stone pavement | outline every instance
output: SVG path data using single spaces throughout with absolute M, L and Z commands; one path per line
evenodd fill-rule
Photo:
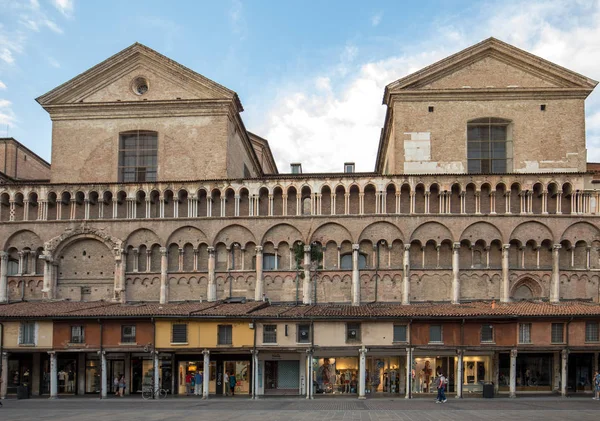
M 79 421 L 126 420 L 163 421 L 204 420 L 235 421 L 263 421 L 353 420 L 383 421 L 394 420 L 418 421 L 491 420 L 512 421 L 537 420 L 550 421 L 575 420 L 580 421 L 600 419 L 600 403 L 589 398 L 576 398 L 541 397 L 485 400 L 481 399 L 448 400 L 447 404 L 435 404 L 433 400 L 417 399 L 409 401 L 402 399 L 373 399 L 361 401 L 356 399 L 336 398 L 307 400 L 299 398 L 266 398 L 254 401 L 247 398 L 216 398 L 205 401 L 194 398 L 169 398 L 158 401 L 143 401 L 141 397 L 100 400 L 96 398 L 82 397 L 53 400 L 41 399 L 19 400 L 3 400 L 4 407 L 0 409 L 0 421 L 35 421 L 52 420 Z

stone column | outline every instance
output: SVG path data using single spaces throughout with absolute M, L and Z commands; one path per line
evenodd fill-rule
M 550 294 L 550 302 L 560 302 L 560 281 L 559 258 L 559 251 L 561 248 L 561 244 L 554 244 L 552 251 L 552 272 Z
M 598 358 L 599 354 L 598 352 L 594 352 L 593 357 L 594 358 L 593 363 L 593 368 L 594 372 L 598 371 Z
M 32 354 L 32 359 L 30 392 L 32 396 L 40 396 L 40 373 L 41 355 L 38 351 Z
M 57 357 L 56 352 L 52 351 L 48 352 L 50 357 L 50 399 L 56 399 L 58 394 L 58 386 L 57 363 Z
M 164 304 L 168 302 L 168 275 L 167 271 L 168 267 L 168 250 L 164 246 L 160 248 L 161 257 L 161 261 L 160 294 L 160 303 Z
M 411 399 L 412 381 L 413 381 L 412 376 L 412 359 L 413 361 L 412 352 L 412 348 L 406 348 L 406 359 L 407 357 L 406 366 L 406 380 L 405 395 L 405 399 Z
M 7 273 L 8 257 L 8 253 L 4 252 L 5 251 L 0 251 L 0 303 L 4 303 L 8 302 L 8 292 Z M 6 384 L 4 381 L 3 385 Z
M 310 252 L 311 250 L 311 246 L 304 245 L 304 268 L 303 291 L 303 304 L 311 304 L 312 302 L 310 291 L 311 282 L 310 277 L 310 270 L 311 256 Z
M 563 349 L 561 352 L 561 397 L 567 397 L 567 390 L 568 378 L 567 380 L 568 372 L 568 355 L 569 353 L 567 349 Z
M 405 305 L 410 304 L 410 277 L 409 279 L 410 273 L 410 244 L 405 244 L 404 247 L 403 272 L 403 281 L 402 300 L 402 304 Z
M 259 390 L 259 378 L 258 374 L 259 368 L 258 350 L 251 350 L 252 356 L 252 384 L 253 398 L 258 400 Z
M 160 388 L 160 372 L 159 355 L 158 351 L 155 350 L 153 353 L 153 377 L 154 375 L 153 381 L 154 389 Z M 156 399 L 156 395 L 154 395 L 155 400 Z
M 210 376 L 210 351 L 206 349 L 202 351 L 203 357 L 203 383 L 202 398 L 207 400 L 209 396 Z
M 510 352 L 510 374 L 509 397 L 511 398 L 516 398 L 516 371 L 517 349 L 512 349 Z
M 510 244 L 502 244 L 502 285 L 501 302 L 510 302 L 510 294 L 509 271 L 509 252 Z
M 560 393 L 561 375 L 561 362 L 560 351 L 555 351 L 557 352 L 553 352 L 553 383 L 552 390 L 556 393 Z
M 493 380 L 494 386 L 494 394 L 496 395 L 498 394 L 499 386 L 499 376 L 500 372 L 499 367 L 499 354 L 498 352 L 494 352 L 492 359 Z
M 214 247 L 207 247 L 208 255 L 208 278 L 207 301 L 216 301 L 216 297 L 217 293 L 216 289 L 215 272 L 215 251 Z
M 3 352 L 1 356 L 2 360 L 1 372 L 0 373 L 1 377 L 0 390 L 0 399 L 6 399 L 7 392 L 8 378 L 8 352 Z
M 306 361 L 307 379 L 306 386 L 307 384 L 306 391 L 306 399 L 313 399 L 313 354 L 312 350 L 307 350 Z
M 114 300 L 116 301 L 125 302 L 125 285 L 126 257 L 126 250 L 121 250 L 118 257 L 115 258 L 115 264 L 114 287 Z
M 107 363 L 105 351 L 101 351 L 101 398 L 103 399 L 107 397 Z
M 456 398 L 462 398 L 462 392 L 464 380 L 463 378 L 464 350 L 457 350 L 458 359 L 457 364 L 456 387 Z M 451 373 L 445 373 L 447 377 Z
M 359 351 L 359 382 L 358 399 L 366 399 L 365 393 L 366 379 L 366 356 L 367 350 L 364 345 Z
M 42 254 L 39 258 L 44 260 L 43 288 L 42 289 L 43 298 L 48 299 L 53 299 L 55 296 L 54 286 L 52 260 L 51 256 L 47 254 Z
M 255 297 L 255 301 L 262 301 L 264 292 L 263 291 L 263 246 L 256 246 L 256 274 Z
M 456 242 L 453 245 L 452 268 L 453 277 L 452 280 L 452 303 L 457 305 L 460 301 L 460 291 L 459 264 L 460 262 L 459 257 L 460 247 L 460 243 Z
M 353 244 L 352 247 L 352 305 L 356 306 L 360 305 L 361 300 L 360 295 L 360 276 L 358 263 L 359 257 L 359 244 Z
M 124 366 L 124 372 L 126 388 L 125 389 L 125 395 L 130 395 L 132 377 L 131 379 L 131 353 L 126 353 L 125 357 Z

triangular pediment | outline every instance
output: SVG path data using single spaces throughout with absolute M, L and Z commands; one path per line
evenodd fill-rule
M 233 100 L 239 111 L 243 110 L 236 93 L 164 56 L 153 50 L 140 44 L 136 43 L 40 97 L 36 100 L 43 106 L 88 103 L 107 103 L 135 101 L 204 100 Z M 142 80 L 146 88 L 141 95 L 136 87 Z
M 596 86 L 597 82 L 593 80 L 493 38 L 488 39 L 435 63 L 417 72 L 400 79 L 386 86 L 386 99 L 391 93 L 409 90 L 445 90 L 471 88 L 476 89 L 504 89 L 508 88 L 541 89 L 560 89 L 591 90 Z

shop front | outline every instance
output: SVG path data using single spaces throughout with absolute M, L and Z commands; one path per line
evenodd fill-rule
M 516 392 L 551 392 L 553 389 L 553 371 L 554 357 L 553 353 L 527 353 L 519 352 L 516 359 Z M 499 353 L 499 390 L 503 392 L 508 392 L 510 385 L 510 353 Z
M 412 363 L 410 385 L 412 394 L 437 394 L 437 389 L 435 383 L 437 375 L 440 371 L 446 375 L 448 380 L 447 389 L 447 393 L 456 393 L 456 383 L 455 385 L 457 360 L 455 355 L 424 355 L 415 353 Z
M 463 394 L 474 393 L 483 393 L 483 385 L 487 383 L 492 383 L 492 355 L 464 355 L 463 359 L 462 374 L 462 386 Z M 458 371 L 458 357 L 455 357 L 455 366 Z M 453 378 L 458 379 L 457 372 Z
M 209 394 L 223 395 L 227 392 L 226 387 L 230 387 L 224 383 L 225 373 L 229 375 L 234 374 L 236 380 L 236 384 L 234 390 L 234 394 L 247 395 L 251 393 L 251 354 L 222 354 L 210 353 L 210 368 Z M 202 354 L 180 354 L 176 356 L 176 366 L 177 372 L 175 388 L 176 393 L 183 395 L 190 393 L 194 393 L 196 385 L 194 379 L 194 374 L 199 371 L 205 376 L 206 371 Z
M 317 357 L 313 358 L 313 389 L 315 394 L 358 394 L 359 365 L 358 357 L 338 356 L 325 356 L 323 357 Z
M 33 353 L 10 353 L 8 357 L 7 373 L 8 371 L 7 394 L 10 395 L 16 395 L 19 387 L 22 386 L 27 386 L 30 394 L 32 389 L 33 371 Z
M 383 394 L 400 395 L 405 393 L 406 377 L 406 357 L 398 356 L 368 356 L 366 360 L 366 379 L 365 392 L 368 394 Z
M 57 358 L 57 375 L 58 379 L 57 388 L 59 395 L 73 395 L 77 394 L 77 382 L 78 374 L 77 353 L 58 353 Z
M 594 353 L 570 353 L 568 357 L 568 366 L 567 387 L 568 393 L 592 393 L 594 381 L 593 379 L 594 371 Z
M 267 395 L 298 395 L 302 393 L 304 389 L 305 377 L 303 373 L 305 372 L 305 362 L 298 353 L 283 353 L 259 352 L 260 364 L 258 370 L 258 378 L 259 388 L 263 388 L 258 392 Z

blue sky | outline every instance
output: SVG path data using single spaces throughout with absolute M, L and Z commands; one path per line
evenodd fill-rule
M 600 81 L 600 1 L 490 1 L 482 2 L 448 1 L 441 2 L 355 1 L 182 1 L 0 0 L 0 136 L 13 136 L 50 161 L 51 123 L 45 111 L 35 102 L 36 98 L 136 41 L 146 45 L 237 92 L 246 108 L 242 116 L 248 129 L 269 139 L 281 171 L 288 171 L 290 161 L 302 161 L 305 171 L 340 171 L 344 161 L 356 161 L 358 171 L 372 171 L 385 109 L 380 103 L 385 85 L 409 73 L 490 36 L 494 36 Z M 600 94 L 596 91 L 587 101 L 588 160 L 600 161 Z

